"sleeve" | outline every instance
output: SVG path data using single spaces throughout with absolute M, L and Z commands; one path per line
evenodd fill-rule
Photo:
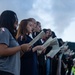
M 0 44 L 5 44 L 9 46 L 9 42 L 10 38 L 9 39 L 10 35 L 9 37 L 9 31 L 8 30 L 4 28 L 5 29 L 1 29 L 0 32 Z

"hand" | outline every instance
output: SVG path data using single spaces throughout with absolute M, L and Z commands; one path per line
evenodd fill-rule
M 22 51 L 26 52 L 31 50 L 31 46 L 28 44 L 22 44 L 21 47 Z
M 41 45 L 37 46 L 36 45 L 33 49 L 32 48 L 33 52 L 37 50 L 39 50 L 43 51 L 45 48 Z
M 44 53 L 46 52 L 46 49 L 45 49 L 41 52 Z
M 37 50 L 37 54 L 39 55 L 45 53 L 46 49 L 42 50 Z

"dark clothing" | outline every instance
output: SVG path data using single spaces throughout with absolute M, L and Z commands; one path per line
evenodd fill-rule
M 36 52 L 32 52 L 32 50 L 28 52 L 25 52 L 23 56 L 21 58 L 21 74 L 19 75 L 38 75 L 37 61 L 37 53 Z M 21 40 L 21 37 L 18 38 L 18 41 L 20 45 L 25 43 L 29 43 L 32 39 L 27 35 L 26 34 L 25 39 Z
M 67 61 L 67 63 L 68 67 L 67 65 L 68 70 L 68 74 L 66 75 L 70 75 L 73 63 L 72 59 L 70 57 Z
M 10 72 L 0 71 L 0 75 L 13 75 L 15 74 L 8 73 Z
M 54 57 L 51 61 L 51 75 L 56 75 L 57 73 L 57 68 L 58 60 L 55 58 Z
M 49 46 L 48 46 L 45 53 L 41 54 L 38 56 L 39 68 L 39 75 L 46 75 L 46 68 L 45 55 L 53 48 Z M 40 39 L 37 44 L 41 44 Z M 42 42 L 42 44 L 43 44 L 43 43 Z
M 66 73 L 66 69 L 64 67 L 63 62 L 61 62 L 61 75 L 65 75 Z

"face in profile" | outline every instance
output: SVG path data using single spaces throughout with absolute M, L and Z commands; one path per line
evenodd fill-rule
M 33 20 L 32 22 L 32 26 L 34 31 L 36 30 L 36 20 Z
M 28 33 L 32 33 L 33 26 L 32 25 L 33 23 L 29 21 L 27 25 L 27 29 Z
M 50 37 L 52 32 L 49 30 L 47 30 L 46 33 L 46 37 L 49 38 Z
M 41 24 L 40 24 L 36 26 L 36 32 L 40 32 L 41 30 Z

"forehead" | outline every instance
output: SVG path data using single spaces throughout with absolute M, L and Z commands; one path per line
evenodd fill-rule
M 34 22 L 30 21 L 27 23 L 33 25 L 33 23 Z
M 51 31 L 47 30 L 46 33 L 49 33 Z
M 40 23 L 38 26 L 37 24 L 37 27 L 41 27 Z
M 35 25 L 36 24 L 36 20 L 34 19 L 32 19 L 32 21 Z

